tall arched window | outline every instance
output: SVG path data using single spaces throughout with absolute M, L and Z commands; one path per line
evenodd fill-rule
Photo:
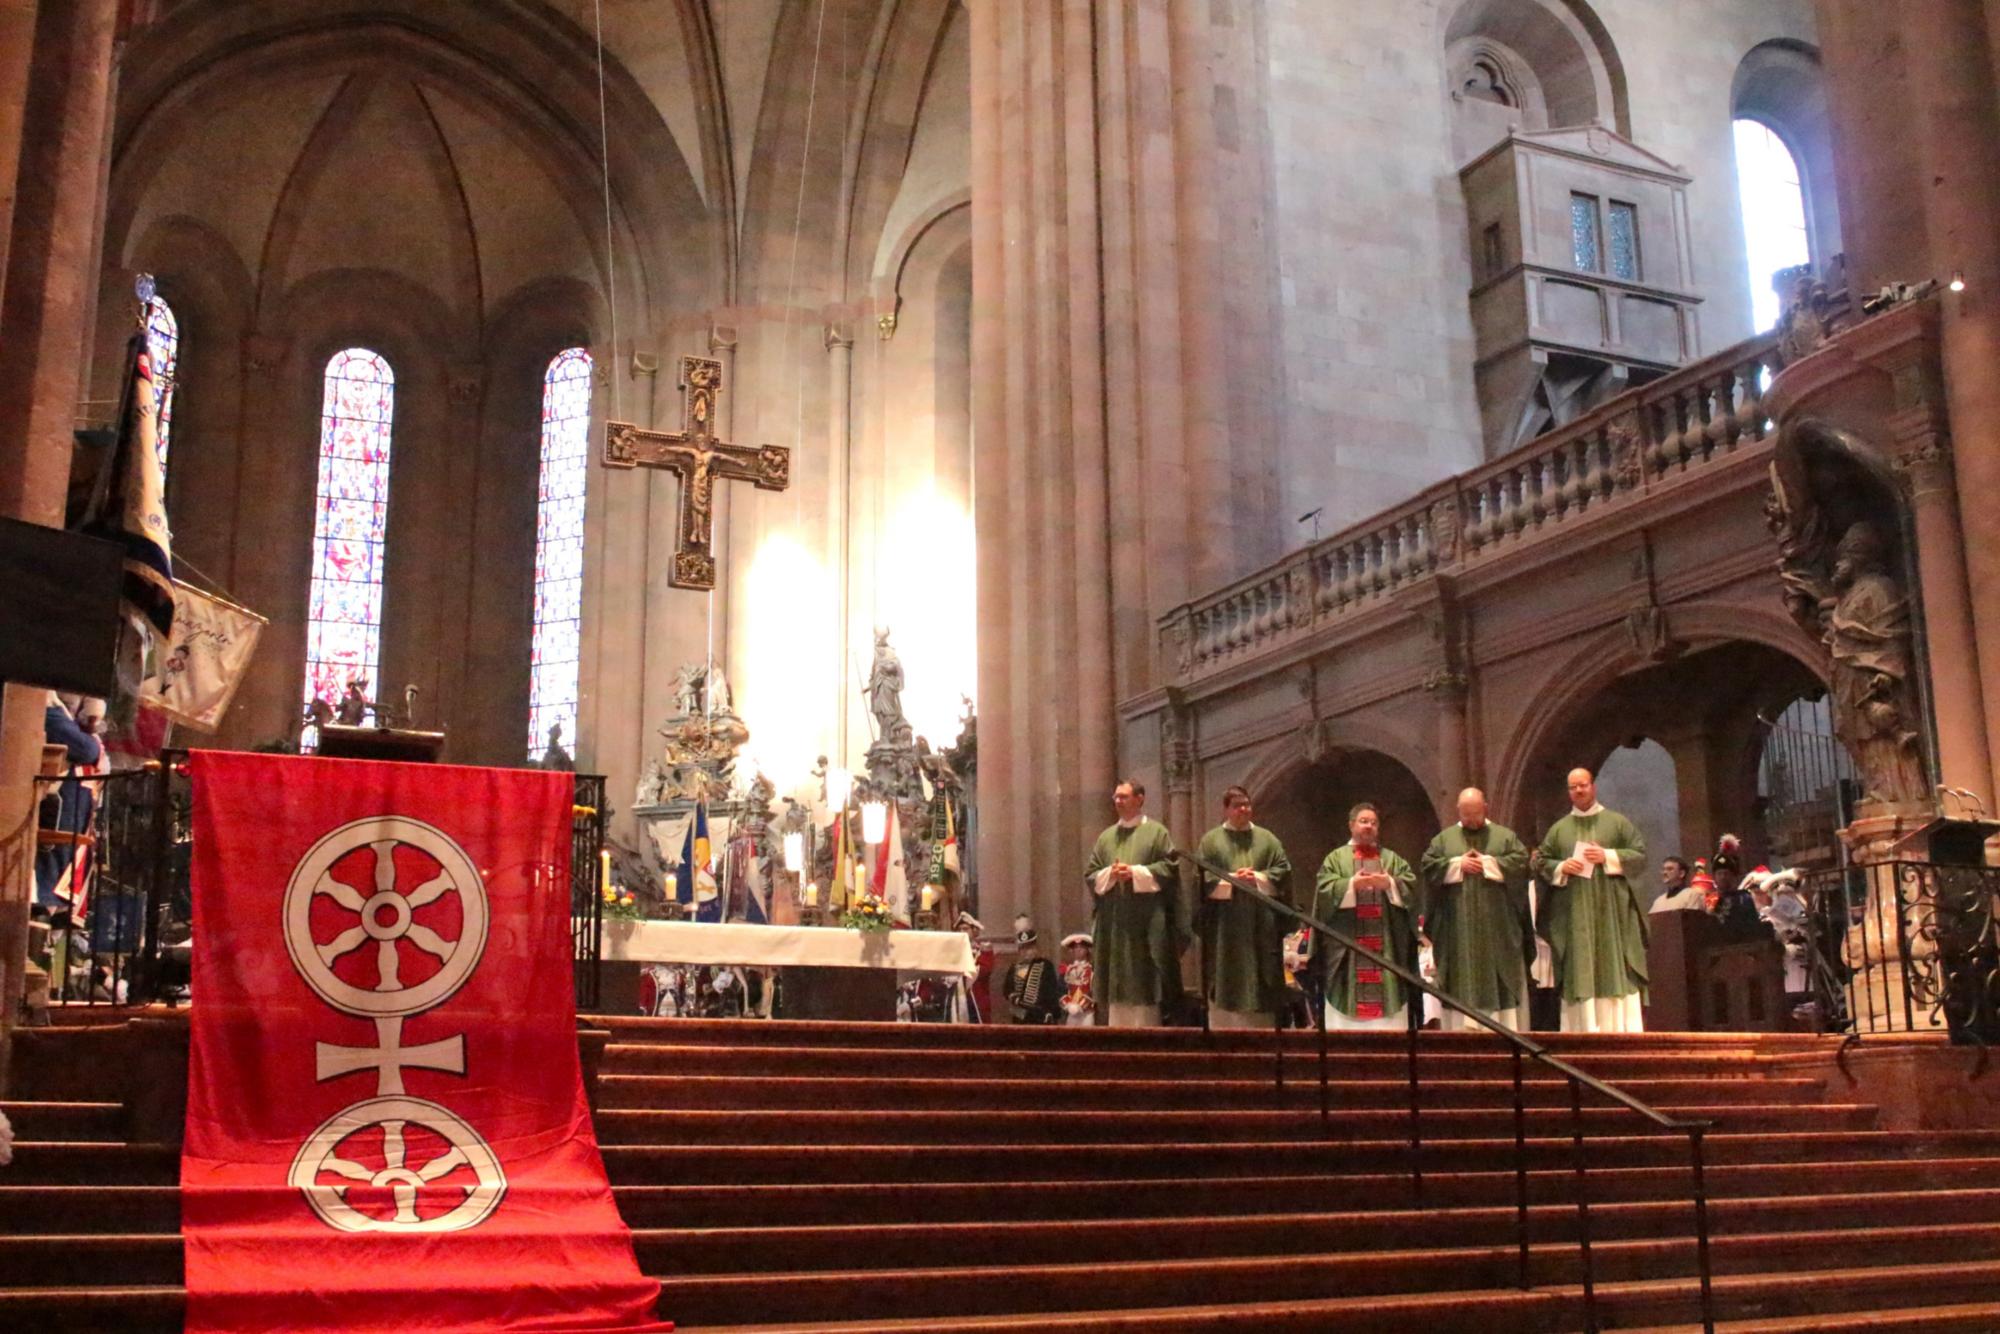
M 356 347 L 337 352 L 328 362 L 324 376 L 321 438 L 309 610 L 305 702 L 321 699 L 337 705 L 350 682 L 362 682 L 369 698 L 379 662 L 383 561 L 388 502 L 395 374 L 385 359 L 371 350 Z M 316 732 L 308 728 L 301 747 L 316 745 Z
M 1801 172 L 1791 148 L 1768 126 L 1759 120 L 1743 118 L 1734 121 L 1735 151 L 1741 209 L 1748 253 L 1749 279 L 1755 328 L 1761 332 L 1776 326 L 1782 302 L 1772 283 L 1778 271 L 1811 263 Z
M 157 451 L 162 477 L 166 475 L 177 374 L 180 333 L 177 319 L 166 299 L 156 294 L 148 301 L 146 334 L 148 351 L 154 380 L 157 411 Z
M 543 389 L 535 573 L 529 733 L 529 757 L 539 755 L 548 742 L 551 725 L 561 724 L 565 736 L 574 740 L 579 684 L 583 531 L 593 359 L 584 347 L 571 347 L 554 357 L 546 370 Z

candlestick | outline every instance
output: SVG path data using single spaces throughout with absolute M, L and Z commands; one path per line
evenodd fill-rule
M 600 849 L 600 897 L 608 898 L 611 891 L 611 853 L 609 849 Z

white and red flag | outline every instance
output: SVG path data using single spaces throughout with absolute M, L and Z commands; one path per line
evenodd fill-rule
M 192 1061 L 182 1179 L 189 1331 L 630 1331 L 671 1329 L 653 1316 L 659 1285 L 641 1275 L 606 1178 L 581 1084 L 572 998 L 570 918 L 571 774 L 534 770 L 500 770 L 199 751 L 192 756 L 195 803 Z

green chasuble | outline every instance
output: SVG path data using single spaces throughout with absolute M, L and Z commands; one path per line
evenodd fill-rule
M 1200 876 L 1197 917 L 1202 941 L 1207 1001 L 1218 1009 L 1266 1014 L 1278 1009 L 1284 996 L 1283 939 L 1294 923 L 1245 893 L 1233 891 L 1228 899 L 1213 899 L 1217 878 L 1206 872 L 1189 872 Z M 1268 830 L 1254 824 L 1239 832 L 1224 824 L 1209 831 L 1198 846 L 1197 856 L 1209 866 L 1231 871 L 1245 867 L 1262 872 L 1271 882 L 1265 893 L 1290 905 L 1293 872 L 1281 842 Z
M 1188 916 L 1180 902 L 1176 855 L 1172 839 L 1164 825 L 1146 817 L 1130 828 L 1115 824 L 1099 835 L 1084 876 L 1093 906 L 1093 991 L 1099 1004 L 1158 1005 L 1179 992 L 1179 957 L 1187 942 Z M 1120 862 L 1150 870 L 1159 891 L 1154 893 L 1137 893 L 1137 881 L 1111 881 L 1103 894 L 1095 893 L 1098 873 Z
M 1528 1004 L 1527 964 L 1533 955 L 1527 890 L 1528 850 L 1513 831 L 1490 821 L 1474 831 L 1454 823 L 1435 837 L 1422 858 L 1423 893 L 1421 907 L 1425 933 L 1433 944 L 1440 989 L 1488 1014 Z M 1470 851 L 1492 857 L 1502 878 L 1497 882 L 1482 873 L 1464 873 L 1459 883 L 1446 881 L 1452 867 Z
M 1416 892 L 1416 876 L 1407 862 L 1386 847 L 1379 852 L 1382 869 L 1398 884 L 1400 906 L 1385 891 L 1380 921 L 1362 921 L 1356 907 L 1340 908 L 1357 869 L 1356 849 L 1351 842 L 1328 853 L 1318 874 L 1314 916 L 1354 939 L 1379 935 L 1384 942 L 1378 953 L 1407 968 L 1415 969 L 1416 953 L 1412 908 Z M 1328 941 L 1315 941 L 1314 950 L 1324 950 L 1328 1001 L 1345 1015 L 1358 1018 L 1380 1017 L 1357 1014 L 1357 968 L 1373 970 L 1375 965 Z M 1400 978 L 1385 971 L 1381 972 L 1382 1015 L 1392 1015 L 1404 1007 L 1407 992 Z
M 1551 944 L 1563 1000 L 1567 1003 L 1639 993 L 1643 1002 L 1647 985 L 1648 906 L 1636 886 L 1644 881 L 1645 851 L 1642 835 L 1626 817 L 1598 806 L 1588 816 L 1572 810 L 1552 827 L 1538 850 L 1541 858 L 1539 875 L 1547 889 L 1546 935 Z M 1570 857 L 1579 841 L 1592 842 L 1617 855 L 1620 874 L 1611 875 L 1609 865 L 1592 865 L 1588 877 L 1572 877 L 1559 886 L 1557 866 Z

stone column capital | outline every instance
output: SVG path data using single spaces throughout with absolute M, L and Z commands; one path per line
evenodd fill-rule
M 737 326 L 717 323 L 711 323 L 708 333 L 708 349 L 713 356 L 736 351 L 738 341 Z
M 850 328 L 842 322 L 829 322 L 824 329 L 824 344 L 829 352 L 852 349 L 854 341 Z

